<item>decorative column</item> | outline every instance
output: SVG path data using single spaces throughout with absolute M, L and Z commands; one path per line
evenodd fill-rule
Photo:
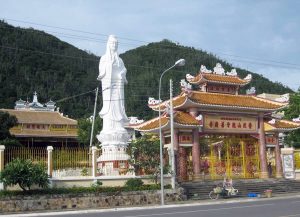
M 199 133 L 197 128 L 195 129 L 193 129 L 193 142 L 192 153 L 193 171 L 193 178 L 194 180 L 198 180 L 201 178 L 200 171 L 200 150 L 199 137 Z M 198 112 L 197 108 L 191 108 L 189 111 L 190 115 L 196 118 L 198 114 Z
M 52 156 L 53 146 L 47 146 L 48 158 L 48 168 L 47 172 L 49 177 L 52 178 L 53 167 L 53 163 Z
M 97 160 L 96 155 L 97 147 L 93 146 L 92 146 L 91 150 L 92 148 L 92 177 L 94 178 L 96 177 L 97 165 Z
M 260 166 L 261 170 L 260 173 L 260 177 L 261 179 L 265 179 L 269 178 L 268 175 L 267 164 L 266 151 L 265 136 L 264 127 L 264 123 L 263 114 L 259 114 L 259 150 Z
M 199 180 L 201 178 L 200 171 L 200 149 L 199 138 L 199 134 L 198 129 L 193 129 L 193 143 L 192 152 L 193 170 L 193 180 Z
M 281 152 L 279 142 L 279 133 L 276 133 L 277 139 L 277 141 L 275 147 L 275 155 L 276 171 L 276 178 L 282 178 L 283 176 L 282 162 L 281 157 Z
M 0 145 L 0 173 L 4 168 L 4 153 L 5 147 L 4 145 Z M 4 190 L 4 186 L 2 182 L 0 182 L 0 190 Z
M 178 152 L 178 177 L 179 181 L 183 181 L 187 179 L 187 160 L 186 151 L 184 147 L 179 147 Z
M 176 154 L 176 150 L 177 152 L 179 148 L 179 133 L 178 129 L 174 129 L 174 150 Z

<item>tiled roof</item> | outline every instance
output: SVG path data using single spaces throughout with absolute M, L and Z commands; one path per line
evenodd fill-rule
M 187 113 L 179 111 L 176 111 L 174 115 L 174 124 L 178 124 L 184 126 L 199 126 L 199 123 L 194 117 Z M 136 130 L 141 131 L 150 131 L 154 130 L 159 129 L 159 118 L 155 118 L 153 119 L 148 121 L 139 125 L 140 126 L 135 127 Z M 161 118 L 162 124 L 162 128 L 168 125 L 170 120 L 168 116 L 164 115 Z
M 300 128 L 300 123 L 296 123 L 291 121 L 285 120 L 277 120 L 276 119 L 275 124 L 265 123 L 264 125 L 265 131 L 277 131 L 281 132 L 295 130 Z
M 198 126 L 199 124 L 199 123 L 194 117 L 187 113 L 179 111 L 177 111 L 174 116 L 174 122 L 182 125 L 191 125 Z
M 78 137 L 77 130 L 67 131 L 58 131 L 40 130 L 32 130 L 24 129 L 21 131 L 11 129 L 10 131 L 12 135 L 16 136 L 17 137 L 46 137 L 65 138 L 76 138 Z
M 18 119 L 18 123 L 42 124 L 52 124 L 71 125 L 77 125 L 77 121 L 73 119 L 62 116 L 59 112 L 41 111 L 20 110 L 6 109 L 0 109 L 0 111 L 4 112 L 8 112 L 9 114 L 14 115 Z
M 244 108 L 254 109 L 267 110 L 276 110 L 284 107 L 288 104 L 275 102 L 269 100 L 261 99 L 254 96 L 242 95 L 232 95 L 228 94 L 212 93 L 196 91 L 193 91 L 189 99 L 194 102 L 198 104 L 204 105 L 221 106 L 231 107 Z
M 186 94 L 185 95 L 184 93 L 180 95 L 173 98 L 173 107 L 176 107 L 181 105 L 184 104 L 187 99 Z M 159 106 L 161 106 L 161 111 L 164 111 L 166 108 L 166 104 L 169 104 L 170 99 L 166 101 L 159 104 L 153 105 L 149 105 L 149 107 L 156 111 L 160 110 L 159 109 Z
M 200 73 L 192 79 L 188 80 L 190 83 L 194 84 L 205 83 L 203 82 L 219 83 L 235 85 L 243 86 L 249 83 L 251 81 L 249 80 L 244 80 L 236 76 L 220 75 L 216 74 L 204 73 Z
M 175 98 L 174 97 L 173 104 L 174 108 L 178 109 L 182 106 L 189 101 L 200 106 L 207 106 L 237 108 L 255 110 L 268 111 L 272 111 L 280 109 L 286 106 L 286 103 L 281 103 L 253 96 L 247 95 L 233 95 L 229 94 L 213 93 L 197 91 L 191 91 L 190 94 L 183 93 Z M 154 106 L 150 106 L 153 110 L 158 111 L 159 109 L 159 105 L 161 105 L 161 111 L 164 111 L 166 108 L 165 104 L 170 101 L 166 101 Z
M 141 124 L 135 127 L 136 130 L 141 131 L 149 131 L 157 129 L 159 129 L 159 119 L 158 117 L 153 119 L 152 119 Z M 163 127 L 168 124 L 169 120 L 166 116 L 162 116 L 161 119 L 161 126 Z

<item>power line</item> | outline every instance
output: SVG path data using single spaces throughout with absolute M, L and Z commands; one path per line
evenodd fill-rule
M 273 66 L 280 67 L 282 66 L 262 63 L 265 62 L 270 62 L 283 65 L 287 65 L 300 66 L 299 64 L 289 63 L 280 61 L 264 59 L 260 59 L 251 57 L 246 57 L 239 55 L 235 55 L 222 52 L 213 52 L 216 54 L 235 57 L 240 58 L 252 60 L 259 60 L 259 62 L 255 61 L 250 61 L 251 64 L 256 64 Z M 16 22 L 31 24 L 39 26 L 41 26 L 53 28 L 65 30 L 76 32 L 80 32 L 82 33 L 95 35 L 102 36 L 108 36 L 107 34 L 90 32 L 75 29 L 60 27 L 47 25 L 31 22 L 23 21 L 14 19 L 2 18 L 4 20 L 10 20 Z M 151 42 L 134 39 L 122 37 L 117 37 L 119 38 L 127 40 L 140 42 L 147 43 L 153 43 Z M 183 46 L 171 45 L 159 45 L 162 47 L 174 47 L 184 49 L 190 49 Z M 235 61 L 242 62 L 246 62 L 248 61 L 239 60 L 235 59 Z M 85 36 L 78 36 L 78 38 L 76 39 L 79 39 Z M 202 50 L 201 48 L 195 47 L 193 48 L 197 49 Z M 99 41 L 98 40 L 98 39 L 90 38 L 91 39 Z M 63 33 L 56 33 L 59 34 L 65 34 Z M 141 46 L 139 45 L 132 45 L 135 46 Z M 76 35 L 72 35 L 76 37 L 77 37 Z M 103 40 L 100 41 L 103 42 Z

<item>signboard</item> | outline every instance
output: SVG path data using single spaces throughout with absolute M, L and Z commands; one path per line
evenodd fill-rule
M 274 135 L 266 135 L 265 137 L 265 141 L 266 145 L 277 145 L 278 140 L 277 139 Z
M 192 144 L 193 142 L 193 138 L 191 133 L 182 133 L 180 134 L 179 135 L 179 144 Z
M 295 178 L 294 163 L 294 159 L 293 154 L 286 154 L 282 155 L 282 160 L 284 177 L 287 179 L 293 179 Z
M 256 117 L 231 116 L 225 115 L 204 115 L 204 131 L 207 132 L 220 132 L 241 133 L 253 133 L 257 132 L 258 126 L 258 122 Z

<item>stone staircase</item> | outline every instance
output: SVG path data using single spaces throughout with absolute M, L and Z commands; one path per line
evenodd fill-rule
M 262 180 L 258 179 L 249 179 L 247 180 L 233 180 L 233 184 L 234 188 L 238 189 L 239 191 L 238 197 L 247 197 L 249 193 L 254 193 L 264 195 L 264 191 L 267 189 L 271 189 L 273 195 L 292 193 L 300 193 L 300 180 L 273 179 Z M 222 186 L 223 180 L 218 180 L 216 181 L 207 181 L 187 182 L 181 183 L 181 187 L 185 188 L 185 193 L 188 199 L 209 199 L 209 193 L 214 187 L 218 186 Z

